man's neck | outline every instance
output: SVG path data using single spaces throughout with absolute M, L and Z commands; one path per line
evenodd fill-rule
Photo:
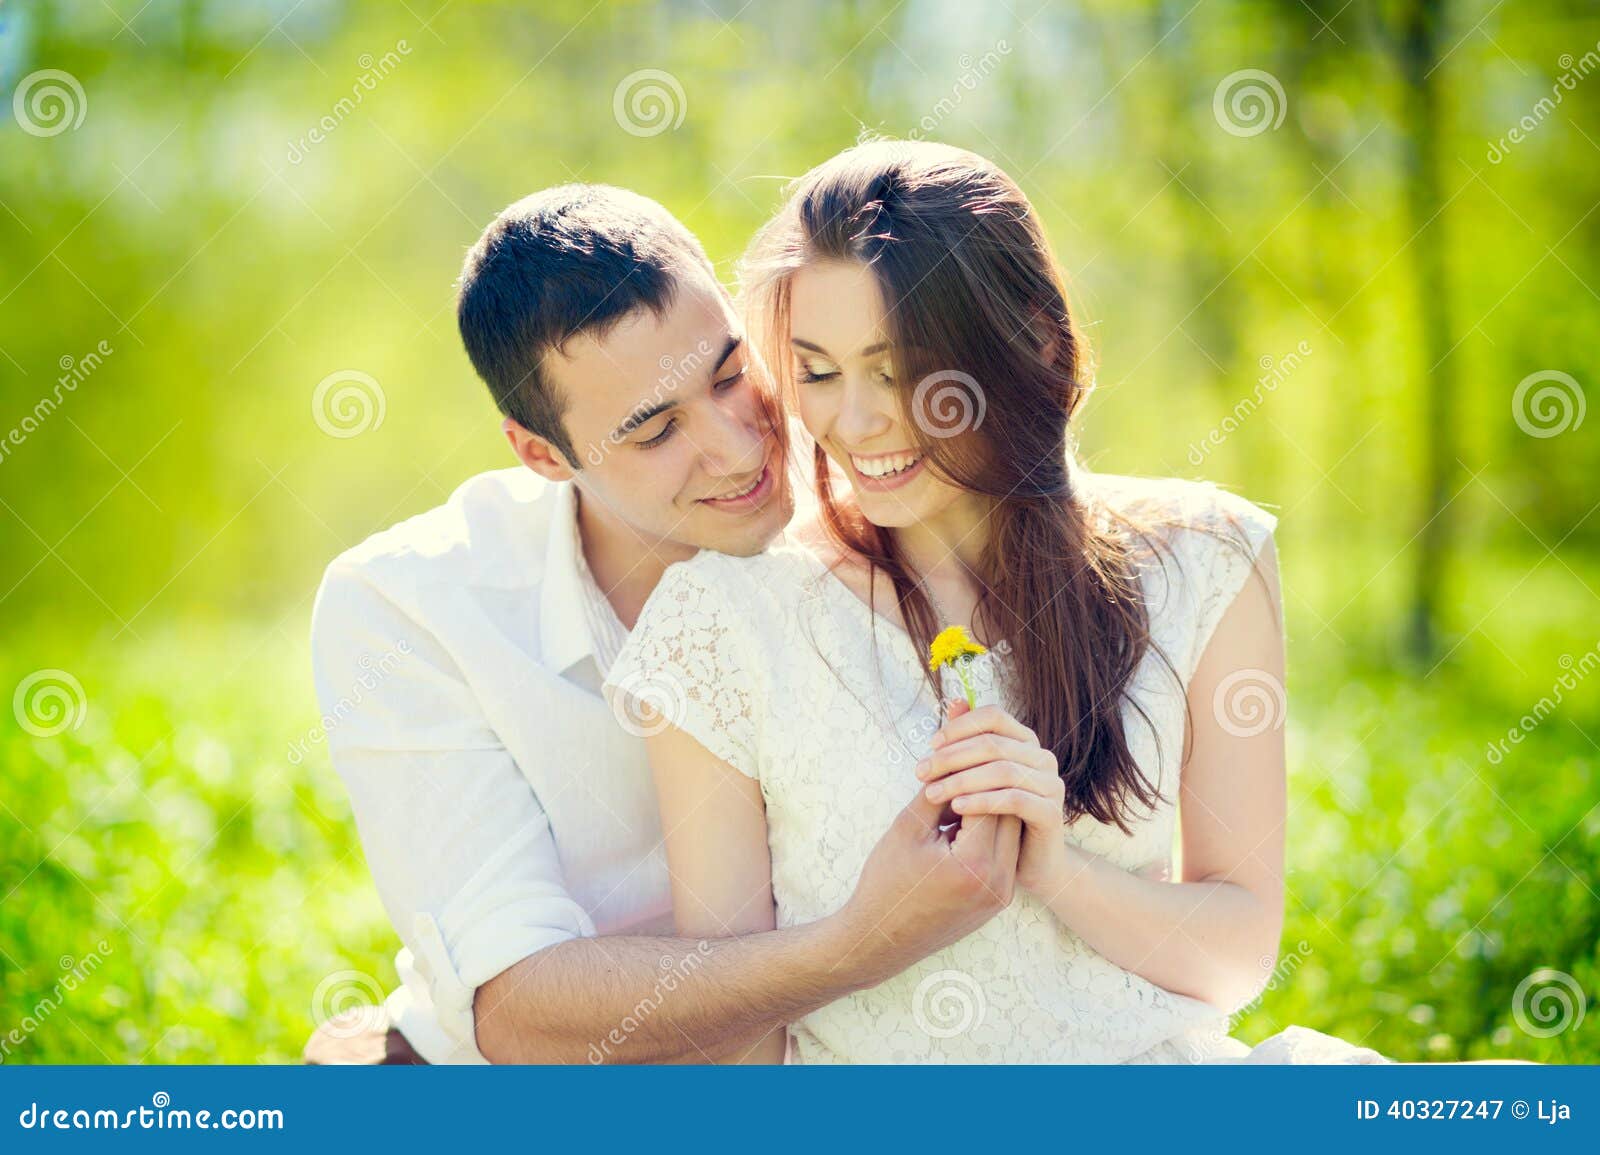
M 599 501 L 586 499 L 580 489 L 575 489 L 580 548 L 598 586 L 623 624 L 631 630 L 644 606 L 668 565 L 692 556 L 697 550 L 681 543 L 647 540 L 640 532 L 617 517 Z

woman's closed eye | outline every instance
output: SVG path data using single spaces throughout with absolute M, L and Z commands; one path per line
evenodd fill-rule
M 802 360 L 798 361 L 795 370 L 795 376 L 798 382 L 812 384 L 837 378 L 840 374 L 838 368 L 828 362 L 816 360 Z

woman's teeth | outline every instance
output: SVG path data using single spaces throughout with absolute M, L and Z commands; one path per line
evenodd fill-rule
M 852 464 L 864 476 L 876 479 L 892 476 L 914 467 L 921 459 L 921 454 L 912 452 L 863 458 L 851 455 Z

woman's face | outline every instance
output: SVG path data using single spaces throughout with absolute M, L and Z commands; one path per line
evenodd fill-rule
M 860 262 L 826 261 L 805 265 L 792 275 L 790 302 L 790 350 L 798 411 L 807 429 L 850 482 L 863 515 L 879 527 L 898 528 L 933 519 L 965 495 L 965 491 L 934 475 L 922 458 L 914 432 L 903 422 L 881 297 L 874 274 Z

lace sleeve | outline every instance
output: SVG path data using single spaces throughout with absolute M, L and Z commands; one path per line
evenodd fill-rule
M 670 725 L 678 728 L 742 774 L 757 779 L 754 667 L 746 660 L 755 638 L 733 582 L 736 577 L 719 555 L 704 553 L 669 567 L 643 609 L 632 633 L 605 680 L 605 692 L 620 723 L 630 732 L 646 738 Z
M 1199 491 L 1189 523 L 1192 528 L 1185 534 L 1186 544 L 1184 562 L 1187 580 L 1193 584 L 1194 629 L 1188 672 L 1194 671 L 1223 616 L 1238 596 L 1254 571 L 1255 564 L 1277 524 L 1277 517 L 1244 498 L 1208 484 Z

